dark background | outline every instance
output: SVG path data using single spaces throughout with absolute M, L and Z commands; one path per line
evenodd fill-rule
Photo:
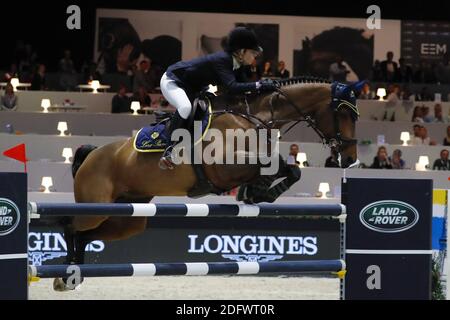
M 96 8 L 108 8 L 150 10 L 205 12 L 215 12 L 249 14 L 293 15 L 306 16 L 353 17 L 367 17 L 366 8 L 373 3 L 380 6 L 383 19 L 433 20 L 442 21 L 449 20 L 450 4 L 449 0 L 391 1 L 380 1 L 376 0 L 368 1 L 312 1 L 262 0 L 258 1 L 234 0 L 216 0 L 212 1 L 198 0 L 150 0 L 92 0 L 88 1 L 72 0 L 53 0 L 27 1 L 10 1 L 2 3 L 2 31 L 0 57 L 0 69 L 9 67 L 16 41 L 20 39 L 31 44 L 38 54 L 38 61 L 47 65 L 50 72 L 55 70 L 58 59 L 62 57 L 63 50 L 67 48 L 71 50 L 73 59 L 78 69 L 84 61 L 92 60 L 95 31 L 95 14 Z M 81 7 L 82 30 L 67 30 L 66 25 L 66 8 L 73 3 Z

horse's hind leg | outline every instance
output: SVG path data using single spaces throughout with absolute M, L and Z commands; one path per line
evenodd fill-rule
M 82 231 L 96 228 L 109 218 L 106 216 L 75 216 L 67 219 L 64 224 L 64 236 L 67 246 L 67 255 L 65 260 L 66 264 L 80 264 L 84 263 L 85 247 L 90 241 L 79 235 Z M 92 202 L 96 203 L 103 202 L 113 202 L 112 193 L 112 184 L 107 177 L 100 175 L 91 175 L 83 177 L 85 188 L 80 188 L 75 182 L 75 194 L 76 202 Z M 72 290 L 76 287 L 67 283 L 67 278 L 55 278 L 53 284 L 54 291 L 63 291 Z M 83 171 L 80 171 L 76 178 L 79 179 Z M 81 283 L 83 280 L 81 277 L 77 283 Z M 102 188 L 98 188 L 95 186 L 102 186 Z

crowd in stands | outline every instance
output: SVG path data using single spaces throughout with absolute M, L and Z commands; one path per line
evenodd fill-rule
M 423 59 L 417 67 L 407 65 L 402 58 L 395 61 L 393 52 L 387 52 L 385 61 L 375 60 L 371 70 L 370 80 L 374 83 L 388 83 L 386 100 L 394 102 L 402 100 L 421 101 L 432 101 L 436 98 L 426 85 L 418 92 L 414 93 L 410 91 L 409 84 L 415 83 L 428 84 L 445 84 L 450 83 L 450 54 L 443 54 L 441 62 L 432 65 Z M 127 69 L 120 71 L 130 79 L 129 85 L 120 83 L 116 89 L 117 93 L 112 100 L 111 113 L 130 113 L 131 101 L 139 101 L 142 107 L 151 106 L 152 102 L 149 94 L 157 92 L 159 81 L 163 72 L 159 66 L 153 65 L 151 59 L 143 58 L 136 64 L 130 64 Z M 19 78 L 21 82 L 26 82 L 31 84 L 30 90 L 54 90 L 49 85 L 46 65 L 42 63 L 36 52 L 31 45 L 18 41 L 14 50 L 15 59 L 4 73 L 2 81 L 8 82 L 13 78 Z M 68 91 L 75 90 L 78 84 L 86 84 L 93 80 L 103 81 L 106 76 L 102 71 L 102 67 L 95 62 L 84 62 L 80 68 L 76 67 L 70 50 L 65 50 L 57 64 L 57 70 L 59 74 L 59 89 Z M 416 123 L 413 127 L 413 135 L 410 145 L 439 145 L 438 141 L 429 137 L 425 123 L 450 123 L 449 115 L 444 115 L 441 104 L 436 102 L 432 115 L 429 107 L 417 105 L 414 109 L 411 121 Z M 257 81 L 264 78 L 278 79 L 283 78 L 289 78 L 291 74 L 286 68 L 285 62 L 281 60 L 274 66 L 269 60 L 259 63 L 255 60 L 253 64 L 246 69 L 246 77 L 248 81 Z M 402 158 L 402 152 L 397 148 L 389 157 L 386 147 L 380 147 L 369 168 L 390 169 L 405 169 L 405 162 Z M 329 66 L 329 76 L 330 80 L 345 82 L 357 80 L 357 77 L 347 62 L 342 57 L 337 56 L 336 61 Z M 16 110 L 18 103 L 18 99 L 10 82 L 6 84 L 4 93 L 1 97 L 0 110 Z M 444 170 L 449 170 L 448 150 L 443 148 L 440 158 L 433 163 L 433 169 Z M 372 88 L 370 82 L 366 82 L 358 96 L 359 99 L 379 99 L 376 95 L 376 87 Z M 336 153 L 332 151 L 330 155 L 325 161 L 325 167 L 339 167 Z M 450 125 L 442 142 L 444 146 L 450 146 Z M 295 157 L 298 152 L 298 145 L 293 145 L 290 152 L 290 157 Z M 304 166 L 310 165 L 305 161 Z

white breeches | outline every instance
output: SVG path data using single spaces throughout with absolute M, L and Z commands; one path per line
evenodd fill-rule
M 160 83 L 160 87 L 163 95 L 171 105 L 175 107 L 180 115 L 183 119 L 187 119 L 191 112 L 192 106 L 190 101 L 184 89 L 180 88 L 175 81 L 167 77 L 166 73 L 164 73 L 161 79 Z

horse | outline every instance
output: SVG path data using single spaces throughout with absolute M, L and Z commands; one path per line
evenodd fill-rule
M 289 123 L 307 122 L 317 133 L 324 143 L 339 152 L 342 167 L 348 167 L 357 161 L 355 133 L 355 124 L 358 114 L 354 90 L 361 84 L 347 85 L 311 77 L 298 77 L 278 81 L 278 90 L 268 93 L 230 97 L 226 95 L 219 96 L 214 99 L 214 106 L 225 107 L 225 109 L 213 112 L 209 127 L 223 132 L 227 129 L 280 129 Z M 172 170 L 161 170 L 158 165 L 161 154 L 137 152 L 133 146 L 133 138 L 105 145 L 101 147 L 83 146 L 76 151 L 72 167 L 74 179 L 74 196 L 76 202 L 95 203 L 149 203 L 154 196 L 187 196 L 197 181 L 197 176 L 191 164 L 179 164 Z M 239 199 L 249 203 L 272 202 L 300 178 L 298 166 L 288 166 L 283 160 L 277 173 L 269 177 L 260 175 L 261 164 L 202 164 L 205 176 L 217 189 L 225 191 L 240 186 L 240 190 L 245 190 Z M 147 225 L 147 217 L 79 216 L 65 219 L 63 224 L 68 253 L 66 259 L 67 264 L 84 264 L 85 245 L 94 240 L 106 241 L 127 239 L 144 231 Z M 54 279 L 54 290 L 68 290 L 64 279 Z M 272 182 L 279 177 L 287 178 L 272 188 Z M 235 153 L 242 151 L 235 149 Z

